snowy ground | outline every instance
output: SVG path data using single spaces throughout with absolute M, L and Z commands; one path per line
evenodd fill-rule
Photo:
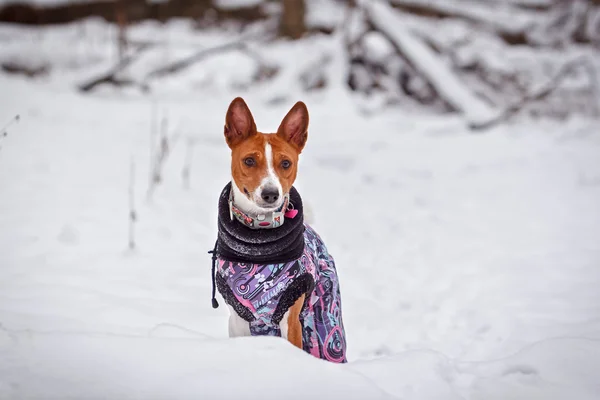
M 364 117 L 339 83 L 313 96 L 299 93 L 278 81 L 275 94 L 286 93 L 284 101 L 268 104 L 275 95 L 265 88 L 242 93 L 213 78 L 216 70 L 235 68 L 235 54 L 200 68 L 211 84 L 188 86 L 192 71 L 162 90 L 157 109 L 168 112 L 171 134 L 180 133 L 165 166 L 163 181 L 149 201 L 147 197 L 152 101 L 139 93 L 104 90 L 86 97 L 74 92 L 73 85 L 96 69 L 84 63 L 63 62 L 50 76 L 32 81 L 0 75 L 0 126 L 18 112 L 22 118 L 0 145 L 0 399 L 126 398 L 310 398 L 306 391 L 331 399 L 600 399 L 600 125 L 597 121 L 521 122 L 483 134 L 469 134 L 459 119 L 393 112 Z M 304 99 L 311 114 L 311 130 L 296 186 L 314 211 L 315 226 L 336 259 L 341 282 L 350 363 L 341 367 L 314 359 L 277 338 L 227 339 L 227 310 L 210 308 L 210 260 L 206 252 L 213 245 L 216 232 L 216 200 L 228 177 L 229 157 L 221 132 L 227 103 L 236 95 L 244 95 L 261 130 L 272 131 L 295 100 Z M 137 250 L 127 251 L 128 181 L 131 157 L 136 166 Z M 190 188 L 185 190 L 181 176 L 189 138 L 195 139 Z M 79 58 L 91 62 L 108 51 L 83 45 Z M 40 57 L 51 55 L 49 35 L 36 38 Z M 273 50 L 292 53 L 304 49 L 290 46 Z

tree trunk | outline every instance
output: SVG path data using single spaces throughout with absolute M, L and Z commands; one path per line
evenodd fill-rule
M 305 33 L 306 29 L 304 18 L 305 18 L 305 4 L 304 0 L 282 0 L 283 7 L 279 30 L 280 36 L 288 37 L 294 39 L 299 39 Z
M 121 0 L 117 0 L 115 4 L 116 15 L 115 18 L 117 25 L 117 43 L 119 59 L 119 62 L 122 62 L 125 57 L 127 50 L 127 35 L 126 31 L 128 22 L 127 21 L 127 16 L 124 4 Z

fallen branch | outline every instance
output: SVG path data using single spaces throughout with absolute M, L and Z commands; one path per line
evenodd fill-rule
M 19 61 L 6 61 L 1 64 L 2 71 L 3 71 L 9 74 L 23 75 L 29 78 L 34 78 L 38 76 L 47 75 L 50 69 L 49 65 L 46 64 L 37 66 L 38 65 L 28 65 Z
M 146 75 L 146 79 L 160 77 L 179 72 L 195 63 L 204 59 L 214 54 L 243 48 L 246 44 L 242 42 L 234 42 L 223 45 L 203 50 L 193 55 L 158 68 L 151 71 Z
M 543 0 L 545 1 L 537 0 L 533 1 L 521 0 L 511 0 L 510 3 L 512 6 L 526 10 L 537 11 L 545 11 L 551 9 L 559 0 Z
M 406 60 L 432 87 L 440 98 L 449 105 L 451 109 L 462 113 L 471 124 L 477 121 L 487 121 L 497 114 L 496 110 L 474 94 L 430 47 L 422 40 L 404 28 L 402 22 L 397 19 L 395 15 L 396 11 L 390 6 L 380 2 L 375 2 L 368 7 L 367 14 L 371 24 L 376 30 L 380 32 L 392 43 L 398 54 Z
M 148 20 L 164 22 L 173 18 L 186 18 L 210 26 L 214 26 L 225 21 L 231 20 L 243 23 L 250 23 L 263 20 L 269 16 L 261 3 L 231 7 L 220 7 L 210 0 L 195 0 L 191 1 L 171 0 L 157 1 L 135 0 L 122 0 L 122 9 L 130 24 Z M 26 0 L 16 0 L 8 2 L 0 2 L 0 22 L 5 22 L 32 25 L 64 24 L 93 17 L 101 18 L 109 22 L 118 22 L 114 9 L 114 1 L 96 0 L 57 2 L 34 2 Z M 214 17 L 207 21 L 209 15 Z
M 459 6 L 444 0 L 430 0 L 426 2 L 417 0 L 392 0 L 391 3 L 393 7 L 408 13 L 424 17 L 440 19 L 451 18 L 460 19 L 476 25 L 491 31 L 497 35 L 506 43 L 510 45 L 531 45 L 528 35 L 531 25 L 530 23 L 519 22 L 518 14 L 525 16 L 532 11 L 512 9 L 503 14 L 496 10 L 493 12 L 489 12 L 489 16 L 484 12 L 478 12 L 483 10 L 488 11 L 485 5 L 475 2 Z
M 264 33 L 258 33 L 258 34 L 239 40 L 214 47 L 202 50 L 192 55 L 173 62 L 155 69 L 151 71 L 147 74 L 145 80 L 163 76 L 179 72 L 198 62 L 203 60 L 212 55 L 234 50 L 247 50 L 247 41 L 264 36 Z
M 501 123 L 506 121 L 519 112 L 523 107 L 532 102 L 542 100 L 546 98 L 554 92 L 571 72 L 578 67 L 583 66 L 587 68 L 592 77 L 593 82 L 592 86 L 594 86 L 593 90 L 597 93 L 598 90 L 595 77 L 595 71 L 593 67 L 586 58 L 578 58 L 563 65 L 556 75 L 540 88 L 532 93 L 527 94 L 513 104 L 508 107 L 502 112 L 490 120 L 477 123 L 470 123 L 469 128 L 474 131 L 481 131 L 486 130 Z
M 92 89 L 101 84 L 109 83 L 117 86 L 132 85 L 136 85 L 136 82 L 132 80 L 117 78 L 117 74 L 123 70 L 136 60 L 144 51 L 152 46 L 148 44 L 144 44 L 139 46 L 137 50 L 124 57 L 112 68 L 105 74 L 93 79 L 86 83 L 79 85 L 79 90 L 83 92 L 91 91 Z

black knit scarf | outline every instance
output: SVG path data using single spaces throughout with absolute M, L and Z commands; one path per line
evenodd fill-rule
M 242 224 L 236 219 L 231 220 L 228 201 L 231 188 L 231 182 L 225 186 L 220 196 L 218 211 L 218 228 L 217 251 L 218 257 L 224 260 L 235 262 L 261 264 L 272 264 L 289 262 L 301 257 L 304 249 L 304 238 L 303 209 L 301 197 L 293 186 L 290 191 L 290 201 L 298 213 L 293 219 L 287 218 L 282 226 L 271 229 L 252 229 Z
M 251 229 L 235 219 L 231 219 L 228 201 L 231 188 L 231 181 L 225 187 L 220 195 L 218 209 L 218 236 L 213 250 L 208 252 L 212 255 L 212 307 L 216 309 L 219 305 L 216 299 L 216 282 L 215 278 L 217 258 L 233 262 L 260 264 L 277 264 L 290 262 L 300 258 L 304 250 L 305 243 L 304 238 L 303 207 L 301 198 L 296 189 L 292 187 L 289 194 L 291 203 L 298 212 L 294 219 L 286 218 L 284 224 L 276 228 L 270 229 Z

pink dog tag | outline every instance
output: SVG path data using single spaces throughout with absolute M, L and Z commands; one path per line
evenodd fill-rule
M 298 214 L 298 210 L 294 209 L 290 209 L 292 210 L 287 210 L 285 214 L 283 215 L 287 218 L 293 219 Z

